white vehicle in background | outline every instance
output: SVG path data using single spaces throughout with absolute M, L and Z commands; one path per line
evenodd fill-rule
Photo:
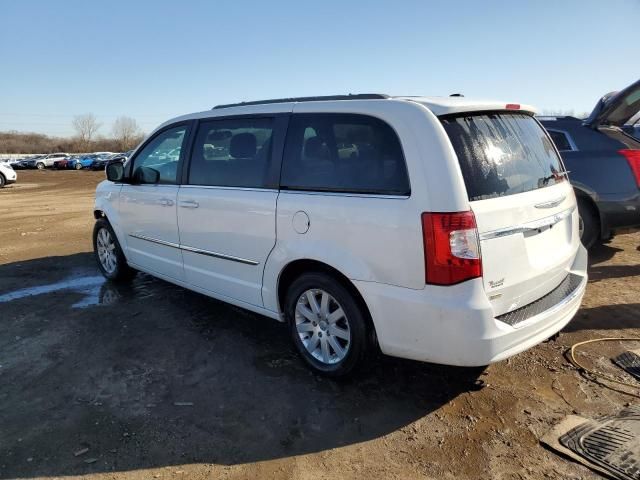
M 546 340 L 566 325 L 578 310 L 587 282 L 587 254 L 579 239 L 577 202 L 557 149 L 529 106 L 451 97 L 395 97 L 369 94 L 265 101 L 222 106 L 170 120 L 153 132 L 126 163 L 107 166 L 107 179 L 97 187 L 95 206 L 94 251 L 100 269 L 108 279 L 121 280 L 140 270 L 186 288 L 287 323 L 292 340 L 305 362 L 317 372 L 338 377 L 367 362 L 367 352 L 377 348 L 389 355 L 423 361 L 463 366 L 480 366 L 507 358 Z
M 10 164 L 4 161 L 0 161 L 0 188 L 2 188 L 9 184 L 15 183 L 17 180 L 17 174 Z
M 36 168 L 40 169 L 47 168 L 51 168 L 56 160 L 59 160 L 70 157 L 68 153 L 53 153 L 45 156 L 39 160 L 36 164 Z

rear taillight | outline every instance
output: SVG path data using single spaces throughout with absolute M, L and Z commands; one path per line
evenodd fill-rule
M 617 151 L 626 158 L 634 175 L 636 182 L 637 186 L 640 187 L 640 150 L 624 149 Z
M 482 276 L 482 266 L 478 233 L 474 215 L 470 210 L 465 212 L 445 213 L 426 212 L 422 214 L 422 219 L 425 265 L 425 280 L 427 284 L 448 285 L 459 283 L 466 280 Z

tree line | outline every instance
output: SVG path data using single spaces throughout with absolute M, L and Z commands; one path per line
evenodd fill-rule
M 69 137 L 57 137 L 36 133 L 26 133 L 14 131 L 0 132 L 0 153 L 9 153 L 13 154 L 20 153 L 31 154 L 36 153 L 75 152 L 80 153 L 96 151 L 126 151 L 133 148 L 142 141 L 144 135 L 134 118 L 123 116 L 116 119 L 112 126 L 111 135 L 107 137 L 99 134 L 102 125 L 92 113 L 75 116 L 71 122 L 76 135 Z

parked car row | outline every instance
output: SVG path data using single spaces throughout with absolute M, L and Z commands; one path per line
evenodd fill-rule
M 87 154 L 73 155 L 62 152 L 24 158 L 13 159 L 6 162 L 5 163 L 11 166 L 13 170 L 20 169 L 37 169 L 42 170 L 46 168 L 61 169 L 72 169 L 79 170 L 83 169 L 98 170 L 104 169 L 109 163 L 116 162 L 124 162 L 132 152 L 132 150 L 123 153 L 103 152 L 96 152 Z

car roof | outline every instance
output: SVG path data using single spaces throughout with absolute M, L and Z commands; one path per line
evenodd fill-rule
M 548 123 L 557 122 L 561 123 L 566 122 L 578 122 L 582 124 L 584 120 L 571 116 L 548 116 L 542 115 L 544 116 L 535 116 L 541 123 Z
M 507 110 L 524 112 L 533 114 L 537 112 L 536 108 L 530 105 L 509 102 L 466 98 L 460 95 L 437 97 L 439 96 L 392 96 L 384 94 L 357 94 L 355 95 L 341 95 L 310 97 L 302 97 L 243 102 L 234 104 L 219 105 L 210 110 L 203 111 L 175 117 L 163 123 L 156 130 L 177 122 L 211 117 L 254 114 L 268 114 L 287 113 L 291 112 L 296 104 L 313 102 L 322 103 L 332 103 L 337 105 L 352 101 L 381 102 L 402 102 L 418 104 L 428 109 L 436 116 L 470 112 Z

